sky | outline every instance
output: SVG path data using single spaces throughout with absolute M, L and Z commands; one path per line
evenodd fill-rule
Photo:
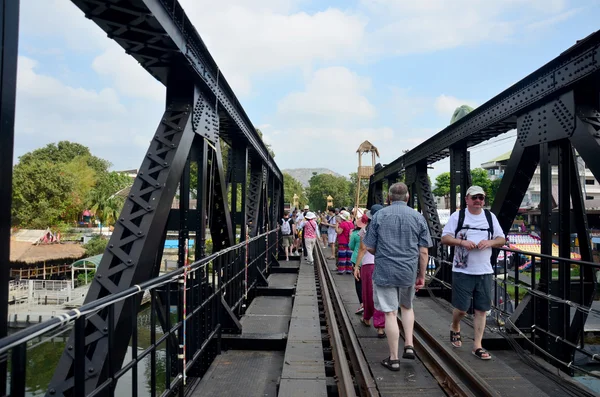
M 379 148 L 382 165 L 390 162 L 447 126 L 455 107 L 464 104 L 477 107 L 542 66 L 578 41 L 599 29 L 600 0 L 219 0 L 179 0 L 256 128 L 260 128 L 276 155 L 275 159 L 280 169 L 325 167 L 344 175 L 357 171 L 357 147 L 366 139 Z M 15 139 L 15 163 L 24 153 L 64 139 L 88 146 L 94 155 L 111 161 L 113 170 L 138 169 L 165 107 L 165 88 L 68 0 L 21 0 Z M 512 149 L 514 131 L 470 149 L 472 168 Z M 431 177 L 450 170 L 447 158 L 433 165 Z

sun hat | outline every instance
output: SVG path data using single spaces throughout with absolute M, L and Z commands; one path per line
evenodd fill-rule
M 340 214 L 340 215 L 343 219 L 347 221 L 349 220 L 351 216 L 349 212 L 345 211 L 341 211 Z
M 304 210 L 309 210 L 309 205 L 305 205 L 304 208 Z
M 469 187 L 466 193 L 466 195 L 470 196 L 478 194 L 482 194 L 482 195 L 486 196 L 486 193 L 480 186 L 474 185 L 470 187 Z
M 316 217 L 316 215 L 312 212 L 307 212 L 307 215 L 306 213 L 305 218 L 310 220 L 311 219 L 315 219 Z
M 356 218 L 355 223 L 357 227 L 362 229 L 363 228 L 366 226 L 366 222 L 364 221 L 362 216 Z

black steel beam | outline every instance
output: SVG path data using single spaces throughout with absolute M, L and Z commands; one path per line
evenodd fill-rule
M 534 146 L 524 148 L 517 141 L 513 149 L 492 207 L 492 212 L 496 214 L 504 233 L 508 232 L 517 214 L 539 162 L 539 149 Z
M 0 117 L 0 338 L 5 337 L 7 333 L 8 305 L 10 270 L 10 239 L 11 217 L 12 182 L 13 155 L 14 145 L 14 123 L 16 88 L 19 18 L 19 0 L 0 0 Z M 0 357 L 0 395 L 5 395 L 7 382 L 6 376 L 7 372 L 6 357 Z
M 161 245 L 170 209 L 190 151 L 195 134 L 192 129 L 193 85 L 191 95 L 169 103 L 144 159 L 124 206 L 85 300 L 86 303 L 126 289 L 158 275 L 160 263 L 156 263 L 156 252 L 162 249 Z M 111 342 L 111 363 L 108 362 L 108 311 L 101 311 L 87 321 L 85 344 L 86 365 L 85 388 L 89 393 L 108 378 L 108 367 L 117 368 L 121 365 L 126 353 L 131 333 L 132 303 L 129 299 L 114 305 L 114 334 L 120 336 Z M 57 396 L 72 394 L 74 382 L 74 354 L 72 348 L 75 339 L 72 334 L 48 388 Z M 139 306 L 141 295 L 134 304 Z
M 450 211 L 451 213 L 455 212 L 458 206 L 465 208 L 466 191 L 471 184 L 470 161 L 470 154 L 465 143 L 462 142 L 451 147 L 450 148 Z M 457 186 L 460 186 L 460 198 L 461 202 L 458 204 L 456 198 L 457 194 Z
M 169 69 L 182 62 L 181 58 L 173 55 L 181 54 L 185 60 L 186 66 L 195 71 L 196 77 L 195 82 L 200 85 L 213 104 L 218 101 L 220 110 L 225 113 L 235 128 L 248 142 L 254 153 L 274 172 L 278 179 L 282 180 L 282 174 L 268 152 L 265 146 L 209 51 L 178 1 L 174 0 L 147 0 L 137 1 L 131 0 L 119 2 L 119 7 L 115 7 L 114 1 L 82 0 L 72 0 L 81 10 L 131 55 L 139 61 L 144 68 L 166 86 Z M 155 61 L 146 64 L 150 48 L 151 59 L 160 60 L 158 68 Z M 138 28 L 132 32 L 131 28 Z
M 220 145 L 217 143 L 213 150 L 213 155 L 211 163 L 211 175 L 209 175 L 209 180 L 208 185 L 212 195 L 210 199 L 211 207 L 209 210 L 209 225 L 213 242 L 213 250 L 215 252 L 233 245 L 233 234 L 226 187 L 224 170 Z
M 231 182 L 232 206 L 231 211 L 232 227 L 235 234 L 238 226 L 240 226 L 240 241 L 245 240 L 246 214 L 246 194 L 248 182 L 248 149 L 245 143 L 234 141 L 230 150 L 232 175 Z M 240 211 L 237 210 L 239 202 L 240 204 Z M 238 188 L 240 191 L 240 197 L 238 197 Z
M 379 181 L 392 174 L 401 171 L 408 166 L 424 160 L 430 164 L 449 156 L 448 148 L 462 141 L 469 147 L 506 132 L 514 128 L 517 116 L 530 108 L 539 107 L 539 102 L 545 102 L 570 89 L 582 80 L 597 76 L 600 68 L 600 30 L 583 39 L 551 61 L 456 122 L 450 125 L 406 154 L 398 158 L 374 174 L 372 182 Z
M 424 161 L 416 166 L 416 191 L 421 209 L 429 227 L 431 236 L 435 241 L 439 241 L 441 239 L 442 227 L 438 214 L 435 200 L 429 181 L 427 170 L 427 164 Z M 438 247 L 437 257 L 441 257 L 441 245 L 437 244 L 437 249 Z

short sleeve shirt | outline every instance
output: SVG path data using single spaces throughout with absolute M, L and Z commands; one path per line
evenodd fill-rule
M 337 237 L 338 244 L 349 244 L 350 234 L 354 227 L 353 223 L 350 221 L 343 221 L 339 224 L 339 228 L 342 229 L 342 233 L 338 235 L 338 239 Z
M 368 248 L 375 249 L 375 269 L 373 275 L 374 284 L 381 286 L 408 287 L 414 285 L 419 263 L 420 247 L 428 247 L 432 245 L 428 227 L 422 214 L 407 206 L 405 202 L 393 202 L 392 204 L 378 211 L 367 228 L 364 243 Z
M 492 252 L 492 248 L 488 248 L 481 250 L 476 248 L 469 251 L 465 248 L 457 245 L 454 252 L 453 264 L 452 271 L 475 275 L 489 274 L 493 273 L 490 260 Z M 502 229 L 495 214 L 492 213 L 492 221 L 494 232 L 491 239 L 488 231 L 489 225 L 486 217 L 483 211 L 477 215 L 472 214 L 467 210 L 465 210 L 464 228 L 458 231 L 456 238 L 463 240 L 468 240 L 477 244 L 483 240 L 494 239 L 497 237 L 504 237 Z M 459 211 L 455 211 L 450 217 L 448 222 L 443 229 L 442 236 L 449 235 L 455 238 L 455 233 L 458 223 Z

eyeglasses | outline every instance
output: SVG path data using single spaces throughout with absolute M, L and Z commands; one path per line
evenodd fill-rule
M 481 194 L 477 194 L 479 195 L 475 195 L 471 196 L 471 200 L 478 200 L 482 201 L 485 200 L 485 196 Z

